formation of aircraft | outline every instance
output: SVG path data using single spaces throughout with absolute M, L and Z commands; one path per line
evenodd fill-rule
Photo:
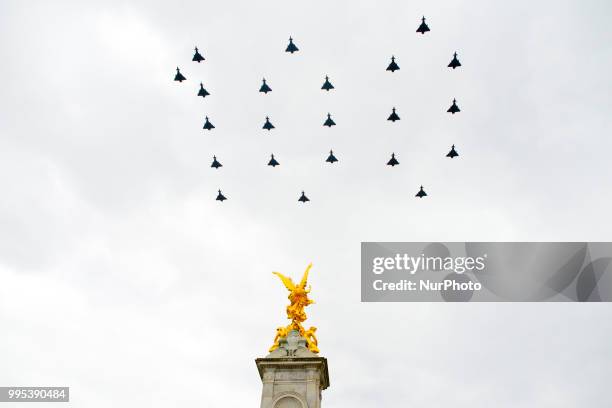
M 426 18 L 423 15 L 421 22 L 416 31 L 422 35 L 431 31 L 426 22 Z M 391 61 L 385 70 L 393 72 L 400 70 L 395 55 L 391 55 Z M 454 52 L 452 59 L 447 67 L 454 70 L 462 65 L 458 58 L 457 52 Z M 293 54 L 299 50 L 292 37 L 289 37 L 289 42 L 285 50 L 288 53 Z M 327 92 L 336 88 L 330 81 L 330 78 L 327 74 L 321 89 Z M 201 63 L 206 60 L 197 47 L 195 47 L 195 52 L 192 58 L 193 62 Z M 454 98 L 451 105 L 446 111 L 453 115 L 461 111 L 457 104 L 457 100 Z M 259 89 L 260 93 L 268 94 L 272 89 L 264 78 Z M 387 120 L 394 123 L 401 119 L 393 106 L 392 111 Z M 328 112 L 327 117 L 322 125 L 330 128 L 337 125 Z M 177 66 L 174 81 L 181 83 L 187 79 L 180 71 Z M 200 88 L 196 95 L 204 98 L 210 94 L 200 81 Z M 325 162 L 333 164 L 339 161 L 331 149 Z M 210 131 L 215 128 L 207 115 L 202 129 Z M 276 129 L 267 115 L 262 129 L 269 130 Z M 388 166 L 394 167 L 400 164 L 393 152 L 390 159 L 387 163 Z M 452 159 L 459 156 L 453 143 L 450 151 L 445 156 Z M 270 159 L 267 165 L 274 168 L 280 164 L 272 153 Z M 218 169 L 223 166 L 218 160 L 216 156 L 213 156 L 213 161 L 210 168 Z M 419 198 L 428 196 L 421 184 L 419 191 L 414 195 Z M 303 190 L 297 201 L 306 203 L 311 200 L 306 196 Z M 219 188 L 216 200 L 222 202 L 227 200 Z

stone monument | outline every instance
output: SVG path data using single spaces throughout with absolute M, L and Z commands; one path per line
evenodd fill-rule
M 269 354 L 265 357 L 256 359 L 256 363 L 263 385 L 261 403 L 261 408 L 321 408 L 321 392 L 329 386 L 327 359 L 319 356 L 318 342 L 314 334 L 317 328 L 304 329 L 301 323 L 307 319 L 303 308 L 314 302 L 308 296 L 310 288 L 306 289 L 308 274 L 312 263 L 307 268 L 299 285 L 295 285 L 290 278 L 274 272 L 279 277 L 290 292 L 289 296 L 290 304 L 287 308 L 287 317 L 292 321 L 287 327 L 279 327 Z

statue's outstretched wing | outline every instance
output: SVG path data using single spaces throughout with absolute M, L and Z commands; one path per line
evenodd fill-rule
M 309 272 L 310 268 L 311 270 L 312 264 L 311 262 L 306 269 L 300 283 L 300 287 L 304 289 L 305 289 L 307 282 Z
M 295 287 L 294 283 L 293 282 L 290 277 L 287 277 L 278 272 L 271 272 L 274 274 L 278 276 L 282 281 L 286 288 L 290 291 L 294 291 Z

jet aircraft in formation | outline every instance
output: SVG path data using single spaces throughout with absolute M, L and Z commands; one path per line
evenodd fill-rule
M 289 37 L 289 43 L 284 51 L 292 54 L 300 50 L 295 44 L 292 37 Z M 401 69 L 397 63 L 394 54 L 386 70 L 392 73 Z M 416 31 L 423 35 L 430 30 L 423 15 L 421 22 Z M 336 88 L 330 81 L 329 76 L 326 75 L 321 89 L 328 92 Z M 454 52 L 452 60 L 448 65 L 449 68 L 455 69 L 462 66 L 457 56 L 457 52 Z M 273 91 L 264 77 L 259 92 L 266 94 Z M 205 59 L 196 46 L 192 61 L 200 63 Z M 386 120 L 394 122 L 401 120 L 394 106 L 392 112 Z M 180 71 L 177 66 L 174 81 L 181 82 L 188 80 Z M 461 112 L 454 98 L 452 104 L 447 112 L 453 114 Z M 204 98 L 210 94 L 204 87 L 203 83 L 200 81 L 200 88 L 197 95 Z M 211 131 L 215 127 L 206 115 L 203 129 Z M 331 117 L 329 112 L 323 126 L 330 127 L 337 125 Z M 338 160 L 331 149 L 329 155 L 325 161 L 331 164 L 338 162 Z M 453 144 L 446 156 L 452 159 L 459 156 Z M 391 158 L 386 164 L 393 167 L 400 164 L 393 152 Z M 273 167 L 281 165 L 272 153 L 270 159 L 267 165 Z M 266 115 L 266 120 L 262 128 L 269 131 L 275 128 Z M 219 169 L 223 165 L 218 161 L 216 156 L 213 156 L 212 168 Z M 415 196 L 421 198 L 427 196 L 422 185 Z M 298 201 L 304 203 L 310 201 L 303 191 Z M 227 199 L 219 189 L 216 199 L 222 202 Z

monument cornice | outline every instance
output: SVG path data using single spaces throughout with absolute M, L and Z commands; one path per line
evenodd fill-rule
M 329 385 L 329 377 L 327 361 L 326 357 L 307 357 L 303 358 L 285 357 L 278 358 L 258 358 L 255 360 L 261 380 L 264 381 L 264 370 L 269 368 L 276 369 L 305 369 L 312 368 L 319 369 L 320 376 L 319 377 L 321 389 L 326 389 Z

